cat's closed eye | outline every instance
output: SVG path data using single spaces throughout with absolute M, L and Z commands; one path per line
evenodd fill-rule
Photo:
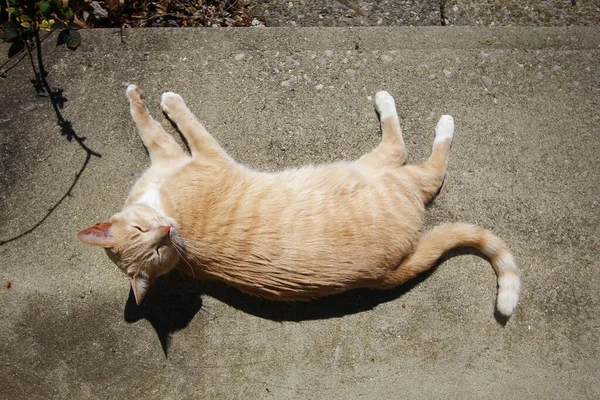
M 148 231 L 148 229 L 143 228 L 140 226 L 136 225 L 132 225 L 132 227 L 140 232 L 144 233 Z

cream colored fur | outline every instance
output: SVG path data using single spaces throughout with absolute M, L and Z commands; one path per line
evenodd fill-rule
M 150 116 L 138 88 L 131 84 L 127 90 L 132 116 L 151 158 L 152 165 L 135 184 L 123 210 L 104 223 L 98 224 L 79 233 L 78 237 L 85 242 L 103 246 L 112 260 L 130 277 L 138 304 L 156 277 L 176 268 L 194 277 L 220 280 L 251 294 L 275 300 L 308 300 L 356 288 L 388 289 L 399 285 L 432 267 L 445 252 L 456 247 L 474 247 L 488 257 L 498 277 L 497 311 L 509 317 L 517 305 L 520 286 L 519 271 L 509 250 L 502 240 L 483 228 L 466 224 L 441 225 L 422 235 L 420 231 L 424 205 L 436 195 L 445 175 L 454 128 L 452 116 L 443 115 L 437 126 L 431 155 L 426 163 L 404 166 L 406 151 L 393 98 L 386 92 L 376 93 L 376 106 L 381 117 L 382 141 L 378 147 L 355 162 L 345 162 L 267 173 L 250 170 L 230 158 L 191 113 L 179 95 L 163 93 L 161 106 L 185 137 L 191 150 L 190 156 Z

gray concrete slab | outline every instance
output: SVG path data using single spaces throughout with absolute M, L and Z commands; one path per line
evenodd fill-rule
M 442 17 L 447 25 L 493 26 L 502 25 L 533 26 L 600 26 L 600 0 L 504 0 L 500 1 L 494 0 L 444 0 L 439 3 L 443 4 L 442 11 Z
M 255 1 L 251 6 L 254 15 L 268 26 L 296 26 L 300 27 L 331 26 L 337 27 L 348 26 L 433 26 L 441 24 L 440 13 L 440 2 L 436 0 L 417 1 L 409 0 L 302 0 L 296 1 L 266 0 L 264 1 Z
M 455 0 L 429 0 L 425 1 L 403 0 L 296 0 L 292 1 L 278 0 L 250 1 L 253 14 L 268 26 L 300 26 L 304 27 L 321 26 L 437 26 L 441 25 L 482 26 L 512 25 L 519 26 L 598 26 L 600 22 L 600 1 L 596 0 Z
M 0 246 L 0 398 L 21 399 L 76 398 L 212 399 L 267 398 L 343 399 L 352 398 L 553 398 L 590 399 L 599 397 L 599 206 L 599 30 L 591 28 L 428 28 L 172 30 L 166 29 L 126 31 L 123 44 L 118 30 L 84 31 L 83 47 L 74 53 L 54 48 L 48 40 L 47 63 L 51 81 L 69 98 L 61 112 L 89 147 L 103 156 L 91 158 L 67 198 L 47 214 L 68 191 L 87 158 L 84 150 L 61 136 L 48 98 L 37 97 L 30 85 L 31 72 L 25 62 L 8 72 L 0 87 L 0 221 L 0 241 L 11 240 L 43 221 L 34 231 Z M 523 271 L 523 297 L 514 317 L 503 327 L 494 318 L 495 276 L 486 261 L 469 254 L 445 260 L 434 273 L 408 287 L 390 292 L 358 291 L 302 305 L 269 303 L 244 296 L 225 286 L 198 282 L 173 274 L 155 284 L 142 308 L 133 307 L 127 280 L 100 250 L 76 242 L 77 231 L 118 211 L 129 189 L 148 161 L 129 116 L 123 90 L 132 81 L 144 88 L 152 113 L 164 123 L 159 111 L 159 93 L 169 90 L 181 93 L 209 130 L 236 159 L 252 167 L 267 170 L 357 157 L 379 142 L 378 124 L 373 108 L 373 93 L 384 88 L 395 96 L 409 150 L 409 162 L 418 162 L 428 155 L 437 118 L 444 112 L 454 115 L 457 127 L 447 181 L 427 214 L 427 226 L 462 220 L 491 228 L 508 242 Z M 166 358 L 161 344 L 173 330 Z

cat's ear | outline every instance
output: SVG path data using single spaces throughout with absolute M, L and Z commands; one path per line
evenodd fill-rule
M 150 286 L 151 286 L 153 282 L 152 278 L 141 276 L 136 275 L 130 279 L 136 302 L 137 305 L 140 305 L 142 301 Z
M 110 227 L 113 225 L 109 222 L 102 222 L 81 231 L 77 234 L 77 238 L 81 241 L 89 244 L 101 246 L 105 248 L 109 248 L 115 246 L 115 241 L 114 237 L 110 233 Z

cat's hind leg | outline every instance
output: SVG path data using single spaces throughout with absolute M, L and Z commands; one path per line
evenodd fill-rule
M 387 272 L 379 281 L 372 283 L 369 287 L 376 289 L 391 289 L 415 277 L 419 274 L 433 267 L 438 259 L 449 250 L 461 247 L 469 247 L 477 249 L 488 258 L 497 275 L 498 290 L 496 307 L 499 312 L 507 317 L 512 314 L 518 302 L 521 284 L 520 279 L 520 271 L 511 252 L 504 241 L 489 231 L 482 227 L 461 223 L 439 225 L 423 235 L 414 248 L 412 253 L 402 260 L 396 268 Z
M 431 154 L 427 162 L 416 165 L 410 165 L 403 167 L 404 171 L 411 176 L 419 189 L 424 203 L 428 202 L 437 194 L 443 182 L 447 169 L 451 145 L 454 134 L 454 120 L 452 116 L 448 115 L 443 115 L 440 119 L 435 130 L 435 137 Z
M 168 162 L 181 157 L 185 154 L 182 149 L 176 142 L 172 136 L 165 131 L 159 123 L 152 118 L 146 106 L 143 95 L 136 85 L 129 85 L 126 91 L 126 95 L 129 100 L 131 115 L 144 144 L 147 149 L 153 164 Z
M 380 119 L 382 134 L 382 140 L 377 148 L 361 157 L 358 162 L 365 165 L 375 168 L 388 167 L 398 167 L 403 165 L 406 160 L 406 148 L 404 142 L 394 99 L 387 91 L 379 91 L 375 97 L 375 103 Z
M 171 92 L 167 92 L 162 95 L 161 107 L 172 122 L 176 124 L 178 128 L 185 138 L 190 148 L 193 157 L 220 159 L 223 160 L 231 160 L 227 154 L 188 108 L 180 95 Z

